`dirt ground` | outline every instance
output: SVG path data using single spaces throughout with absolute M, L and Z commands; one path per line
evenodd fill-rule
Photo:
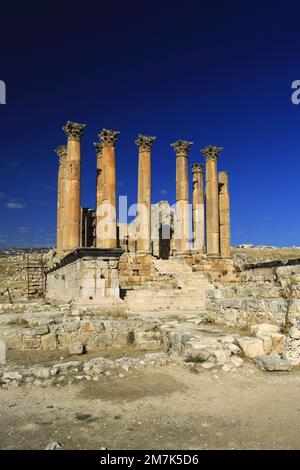
M 99 382 L 88 382 L 57 388 L 53 387 L 39 388 L 0 390 L 0 449 L 43 449 L 49 442 L 56 441 L 65 449 L 155 449 L 300 449 L 300 405 L 299 400 L 300 372 L 282 373 L 268 373 L 260 371 L 250 364 L 235 372 L 205 371 L 196 374 L 179 367 L 163 367 L 121 378 L 104 378 Z

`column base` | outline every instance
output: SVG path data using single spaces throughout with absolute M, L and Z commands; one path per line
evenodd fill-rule
M 149 250 L 137 250 L 136 253 L 138 255 L 147 255 L 151 254 L 151 251 Z
M 185 250 L 181 251 L 178 251 L 173 255 L 177 257 L 182 257 L 191 256 L 192 252 L 191 254 L 191 250 Z
M 221 256 L 218 252 L 218 254 L 213 254 L 207 253 L 207 257 L 212 258 L 221 258 Z

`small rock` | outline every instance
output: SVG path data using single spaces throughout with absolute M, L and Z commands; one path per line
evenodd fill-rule
M 222 368 L 223 371 L 225 372 L 229 372 L 233 369 L 233 365 L 229 364 L 224 364 Z
M 242 358 L 236 356 L 232 356 L 230 359 L 231 363 L 236 367 L 240 367 L 242 366 L 244 362 Z
M 289 336 L 294 339 L 300 339 L 300 330 L 295 323 L 290 329 L 289 332 Z
M 204 362 L 201 364 L 201 368 L 202 367 L 205 369 L 211 369 L 215 367 L 215 363 L 211 362 L 206 361 L 208 362 Z
M 61 446 L 58 442 L 52 441 L 54 442 L 49 443 L 45 448 L 45 450 L 61 450 L 62 447 Z
M 84 346 L 83 344 L 79 342 L 74 342 L 76 343 L 71 343 L 69 346 L 69 354 L 72 355 L 80 355 L 84 353 Z

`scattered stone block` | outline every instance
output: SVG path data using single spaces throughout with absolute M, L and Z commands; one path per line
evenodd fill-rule
M 269 371 L 290 371 L 291 369 L 291 364 L 288 360 L 282 359 L 278 356 L 274 356 L 272 355 L 270 356 L 259 356 L 255 358 L 255 361 L 258 366 L 259 367 L 264 370 Z
M 224 350 L 217 350 L 215 351 L 214 352 L 214 356 L 218 365 L 223 365 L 228 361 L 228 357 L 225 352 Z
M 23 376 L 22 375 L 19 371 L 15 370 L 17 371 L 10 370 L 12 371 L 7 371 L 3 373 L 3 377 L 1 377 L 5 380 L 21 380 Z
M 230 351 L 231 353 L 236 355 L 240 353 L 241 351 L 241 349 L 236 344 L 232 343 L 226 343 L 225 346 L 226 344 L 226 349 Z
M 242 358 L 236 356 L 232 356 L 230 359 L 231 363 L 236 367 L 240 367 L 242 366 L 244 362 Z
M 299 322 L 295 322 L 295 324 L 290 328 L 289 332 L 289 336 L 292 338 L 297 340 L 300 339 L 300 324 Z
M 278 333 L 272 333 L 271 336 L 273 352 L 274 352 L 281 355 L 284 351 L 286 342 L 286 336 L 282 334 Z
M 80 342 L 74 342 L 76 343 L 71 343 L 69 346 L 69 354 L 72 355 L 80 355 L 84 353 L 85 351 L 84 345 Z
M 261 324 L 252 325 L 250 328 L 250 331 L 251 335 L 258 337 L 267 336 L 271 335 L 273 333 L 279 333 L 280 331 L 278 326 L 276 325 L 263 323 Z
M 237 339 L 237 342 L 240 347 L 241 348 L 244 355 L 249 358 L 254 358 L 257 356 L 263 356 L 264 354 L 264 347 L 263 340 L 259 338 L 243 337 Z

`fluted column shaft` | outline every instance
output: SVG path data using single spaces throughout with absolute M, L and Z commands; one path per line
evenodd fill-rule
M 151 136 L 139 135 L 135 142 L 139 148 L 138 177 L 138 200 L 137 223 L 137 252 L 149 253 L 151 249 L 151 150 L 153 143 L 156 138 Z
M 67 148 L 65 145 L 58 147 L 55 151 L 59 158 L 59 164 L 57 190 L 57 250 L 59 253 L 63 251 L 63 238 L 64 216 L 64 183 L 65 165 L 65 161 L 67 153 Z
M 96 234 L 95 247 L 103 247 L 102 239 L 100 231 L 101 225 L 101 206 L 103 202 L 104 181 L 103 168 L 102 142 L 98 142 L 94 144 L 96 150 L 97 160 L 97 166 L 96 189 Z
M 203 164 L 192 164 L 193 184 L 193 199 L 192 204 L 193 220 L 194 250 L 198 251 L 203 252 L 205 244 L 205 231 L 204 196 L 204 189 L 203 180 L 204 168 Z
M 117 248 L 117 230 L 116 207 L 116 164 L 115 147 L 119 132 L 105 129 L 99 134 L 102 144 L 102 179 L 101 179 L 103 186 L 101 210 L 99 214 L 99 221 L 97 225 L 99 243 L 102 248 Z
M 219 185 L 219 210 L 220 232 L 220 251 L 222 257 L 230 257 L 231 252 L 230 233 L 230 202 L 229 189 L 228 172 L 220 172 L 218 177 Z
M 188 152 L 193 142 L 182 141 L 180 140 L 171 145 L 174 149 L 176 153 L 176 211 L 175 232 L 174 234 L 176 251 L 179 254 L 187 252 L 190 248 L 190 241 L 189 200 L 189 192 L 188 169 Z
M 220 252 L 219 233 L 219 208 L 218 185 L 217 161 L 222 149 L 217 147 L 209 146 L 202 150 L 206 161 L 206 233 L 207 255 L 210 256 L 219 256 Z
M 67 148 L 67 155 L 65 163 L 64 194 L 64 222 L 63 237 L 64 251 L 72 251 L 80 246 L 80 227 L 81 205 L 81 143 L 82 133 L 85 125 L 71 122 L 68 121 L 66 125 L 63 129 L 68 137 Z

